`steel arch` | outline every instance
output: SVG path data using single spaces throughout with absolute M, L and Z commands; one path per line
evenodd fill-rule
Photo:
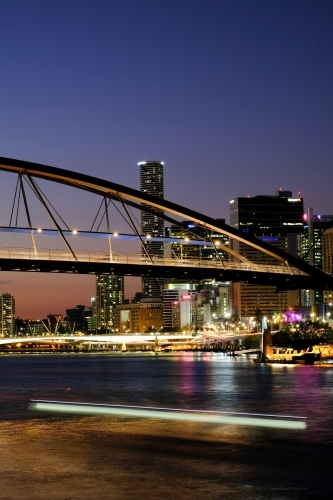
M 0 170 L 27 175 L 62 184 L 87 191 L 117 200 L 125 199 L 127 204 L 140 208 L 140 204 L 145 204 L 145 212 L 149 206 L 151 211 L 157 210 L 156 214 L 166 220 L 173 220 L 161 214 L 161 211 L 190 220 L 211 230 L 219 232 L 248 245 L 264 253 L 296 268 L 314 278 L 316 288 L 319 282 L 323 283 L 323 288 L 333 289 L 333 278 L 327 274 L 293 256 L 254 237 L 244 235 L 238 230 L 228 225 L 195 211 L 169 201 L 155 197 L 129 187 L 81 173 L 21 160 L 0 157 Z

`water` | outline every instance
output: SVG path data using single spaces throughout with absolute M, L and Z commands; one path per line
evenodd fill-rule
M 0 442 L 2 451 L 0 461 L 4 482 L 1 498 L 116 498 L 195 498 L 294 499 L 331 497 L 329 482 L 332 467 L 333 421 L 333 368 L 320 366 L 260 365 L 245 357 L 231 358 L 219 353 L 133 354 L 60 354 L 8 354 L 0 356 Z M 56 416 L 52 414 L 32 413 L 27 410 L 29 399 L 41 399 L 193 409 L 306 416 L 308 423 L 307 431 L 294 431 L 145 420 L 125 418 Z

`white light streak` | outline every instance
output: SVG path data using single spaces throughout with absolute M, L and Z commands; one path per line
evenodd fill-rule
M 31 400 L 29 407 L 30 410 L 87 415 L 95 415 L 124 416 L 138 418 L 149 418 L 197 422 L 217 424 L 228 424 L 237 425 L 254 426 L 295 430 L 302 430 L 306 429 L 306 417 L 299 417 L 283 415 L 259 414 L 228 412 L 219 412 L 169 408 L 145 407 L 140 406 L 118 405 L 108 405 L 89 403 L 84 403 L 38 400 Z

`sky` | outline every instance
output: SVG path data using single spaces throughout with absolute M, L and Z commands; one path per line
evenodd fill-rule
M 273 194 L 280 188 L 300 192 L 306 207 L 313 207 L 315 213 L 332 214 L 333 148 L 333 70 L 333 3 L 323 0 L 126 0 L 92 0 L 0 0 L 1 17 L 0 48 L 1 75 L 0 84 L 0 156 L 25 160 L 81 172 L 139 189 L 138 161 L 164 160 L 164 198 L 215 218 L 223 217 L 229 222 L 229 200 L 235 197 Z M 90 276 L 55 276 L 0 272 L 0 293 L 9 292 L 16 296 L 16 314 L 22 318 L 44 317 L 49 313 L 61 313 L 77 304 L 89 304 L 94 292 L 94 279 Z M 79 195 L 53 186 L 51 191 L 58 204 L 80 229 L 92 219 L 93 201 L 80 206 Z M 0 171 L 0 225 L 8 225 L 16 179 Z M 130 297 L 141 284 L 137 280 L 127 285 L 126 295 Z M 2 246 L 6 246 L 8 240 L 1 234 Z

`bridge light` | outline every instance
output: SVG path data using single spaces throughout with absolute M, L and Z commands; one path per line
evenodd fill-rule
M 38 227 L 37 232 L 41 233 L 39 232 L 42 232 L 42 230 L 43 229 L 39 228 Z
M 77 234 L 77 230 L 73 230 L 72 233 L 73 234 Z
M 146 236 L 147 239 L 150 239 L 151 237 L 150 233 L 149 235 L 148 233 Z
M 118 233 L 116 232 L 112 234 L 115 236 L 118 236 Z

